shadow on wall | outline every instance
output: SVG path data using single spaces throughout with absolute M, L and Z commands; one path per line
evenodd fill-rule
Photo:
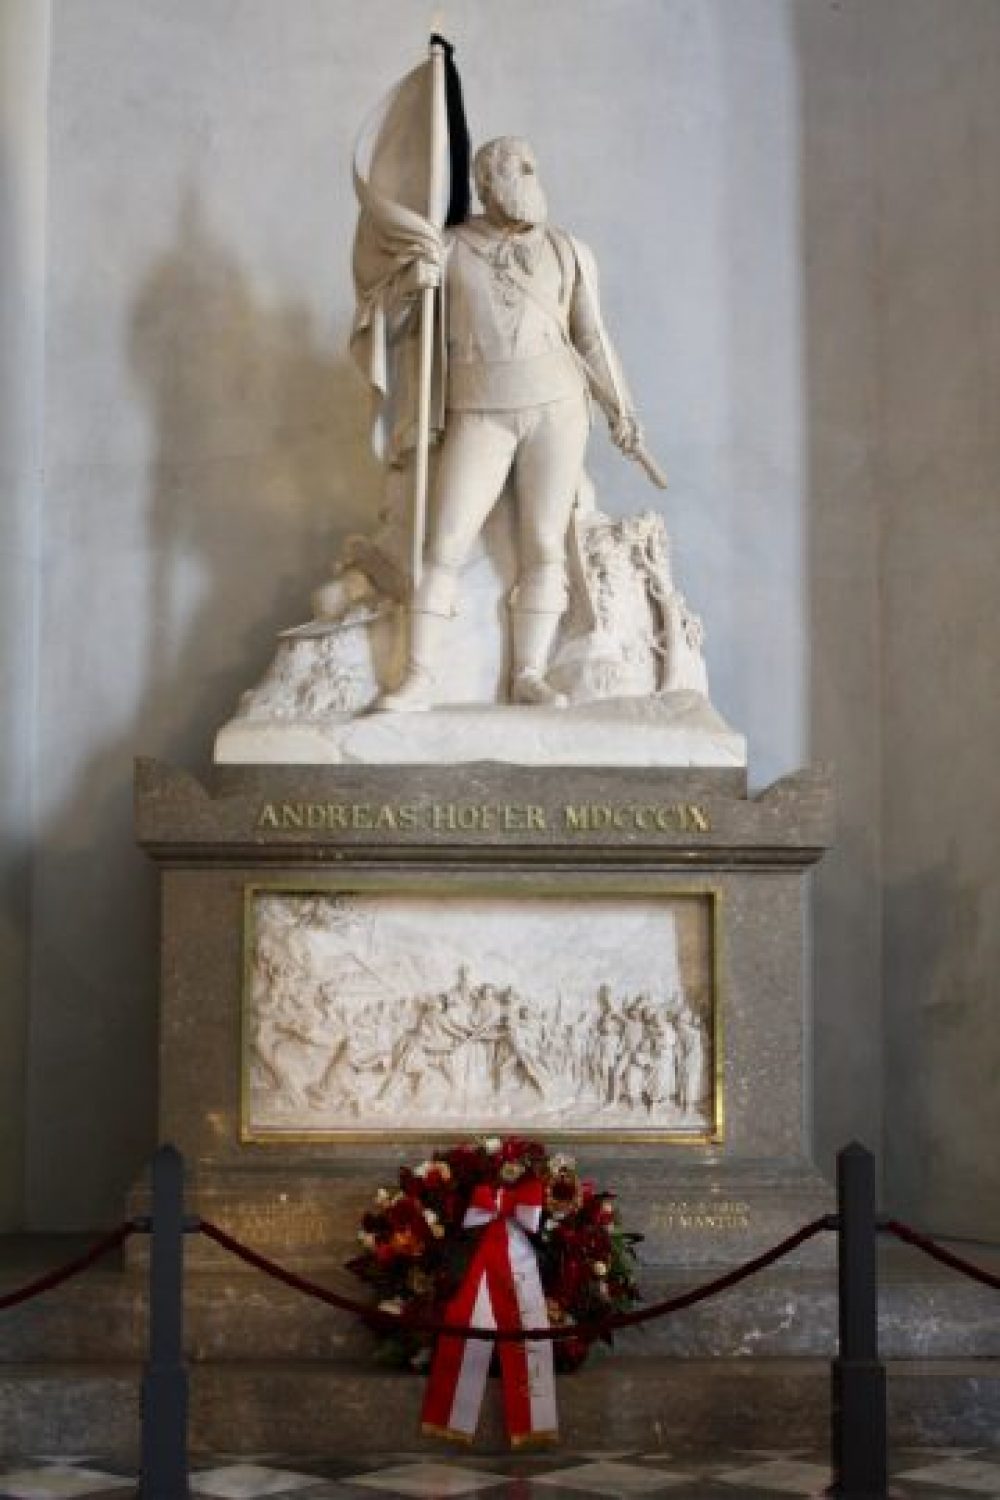
M 124 641 L 146 643 L 131 659 L 138 690 L 131 721 L 79 771 L 71 798 L 54 813 L 42 838 L 45 849 L 36 950 L 31 1220 L 40 1227 L 76 1228 L 119 1218 L 127 1188 L 155 1141 L 157 895 L 155 870 L 133 844 L 132 758 L 150 753 L 203 774 L 210 760 L 213 735 L 269 660 L 277 630 L 308 617 L 308 595 L 328 571 L 343 532 L 366 525 L 378 497 L 379 473 L 367 450 L 367 397 L 349 358 L 331 356 L 324 332 L 301 304 L 266 305 L 257 295 L 237 256 L 210 231 L 196 193 L 188 191 L 179 205 L 176 240 L 150 270 L 132 310 L 129 357 L 150 415 L 154 445 L 146 499 L 147 541 L 108 559 L 121 599 L 117 627 Z M 104 671 L 115 660 L 116 640 L 103 641 Z
M 309 592 L 326 572 L 339 533 L 368 524 L 377 498 L 378 472 L 365 446 L 367 403 L 362 382 L 347 357 L 332 359 L 307 310 L 296 304 L 268 308 L 256 299 L 235 255 L 211 236 L 195 193 L 188 192 L 180 208 L 177 244 L 152 270 L 135 304 L 131 338 L 132 363 L 149 406 L 156 440 L 148 515 L 152 576 L 149 606 L 149 708 L 159 721 L 140 718 L 144 740 L 150 727 L 167 752 L 197 766 L 210 757 L 211 736 L 271 654 L 275 631 L 304 617 Z

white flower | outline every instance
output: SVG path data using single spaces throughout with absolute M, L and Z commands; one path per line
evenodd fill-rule
M 432 1226 L 438 1222 L 438 1217 L 435 1211 L 430 1208 L 425 1208 L 423 1211 L 423 1215 L 427 1223 Z
M 490 1154 L 496 1154 L 501 1150 L 502 1144 L 501 1138 L 496 1136 L 489 1136 L 482 1139 L 483 1148 Z
M 360 1243 L 366 1248 L 373 1248 L 376 1242 L 374 1235 L 364 1230 L 359 1230 L 357 1237 Z
M 443 1226 L 438 1223 L 434 1223 L 431 1227 L 433 1237 L 439 1239 L 445 1237 L 445 1231 Z
M 428 1160 L 421 1163 L 413 1169 L 413 1174 L 422 1179 L 427 1177 L 436 1164 Z
M 393 1298 L 380 1301 L 377 1308 L 381 1311 L 398 1315 L 402 1313 L 403 1309 L 403 1304 L 399 1298 Z
M 551 1173 L 555 1175 L 574 1172 L 576 1168 L 576 1159 L 570 1155 L 563 1153 L 556 1153 L 550 1158 L 549 1165 Z
M 602 1278 L 606 1277 L 608 1273 L 608 1267 L 604 1262 L 598 1261 L 594 1261 L 591 1268 L 595 1276 Z
M 391 1201 L 391 1193 L 385 1188 L 380 1186 L 375 1195 L 375 1201 L 379 1206 L 383 1206 L 387 1204 Z

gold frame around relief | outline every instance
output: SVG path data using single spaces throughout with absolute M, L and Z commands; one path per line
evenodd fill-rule
M 537 872 L 488 876 L 479 871 L 471 882 L 465 872 L 430 872 L 418 881 L 410 874 L 357 871 L 336 875 L 248 882 L 244 887 L 242 979 L 239 1024 L 239 1141 L 251 1146 L 396 1143 L 401 1141 L 442 1142 L 461 1140 L 469 1133 L 460 1130 L 379 1128 L 365 1130 L 253 1131 L 248 1126 L 249 1087 L 247 1014 L 252 972 L 254 924 L 253 909 L 256 895 L 278 893 L 309 895 L 425 895 L 519 897 L 638 896 L 707 901 L 709 913 L 712 1010 L 713 1080 L 713 1125 L 707 1130 L 695 1132 L 608 1129 L 546 1129 L 547 1140 L 593 1144 L 664 1144 L 691 1147 L 719 1146 L 724 1142 L 725 1120 L 723 1041 L 725 992 L 720 933 L 724 892 L 719 886 L 697 882 L 681 885 L 657 875 L 607 876 L 595 871 L 569 872 L 564 870 L 547 877 Z

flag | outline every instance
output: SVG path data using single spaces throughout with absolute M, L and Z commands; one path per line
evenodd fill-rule
M 430 58 L 407 74 L 381 102 L 361 130 L 354 150 L 353 177 L 360 208 L 352 263 L 358 306 L 351 338 L 351 352 L 371 388 L 373 399 L 373 446 L 380 457 L 394 458 L 404 446 L 413 418 L 406 340 L 411 328 L 393 326 L 394 284 L 416 260 L 440 261 L 444 227 L 464 221 L 469 209 L 469 139 L 460 83 L 450 44 L 435 34 Z

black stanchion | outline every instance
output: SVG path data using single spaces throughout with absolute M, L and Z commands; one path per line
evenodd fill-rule
M 839 1217 L 838 1255 L 840 1355 L 832 1363 L 832 1439 L 833 1495 L 875 1500 L 886 1495 L 887 1467 L 885 1370 L 878 1357 L 878 1287 L 875 1164 L 873 1155 L 856 1142 L 838 1153 L 838 1195 Z
M 166 1145 L 157 1150 L 152 1162 L 152 1209 L 149 1296 L 149 1356 L 143 1379 L 140 1494 L 141 1500 L 186 1500 L 190 1492 L 187 1447 L 188 1407 L 188 1375 L 182 1352 L 184 1207 L 183 1200 L 183 1160 L 176 1148 Z

